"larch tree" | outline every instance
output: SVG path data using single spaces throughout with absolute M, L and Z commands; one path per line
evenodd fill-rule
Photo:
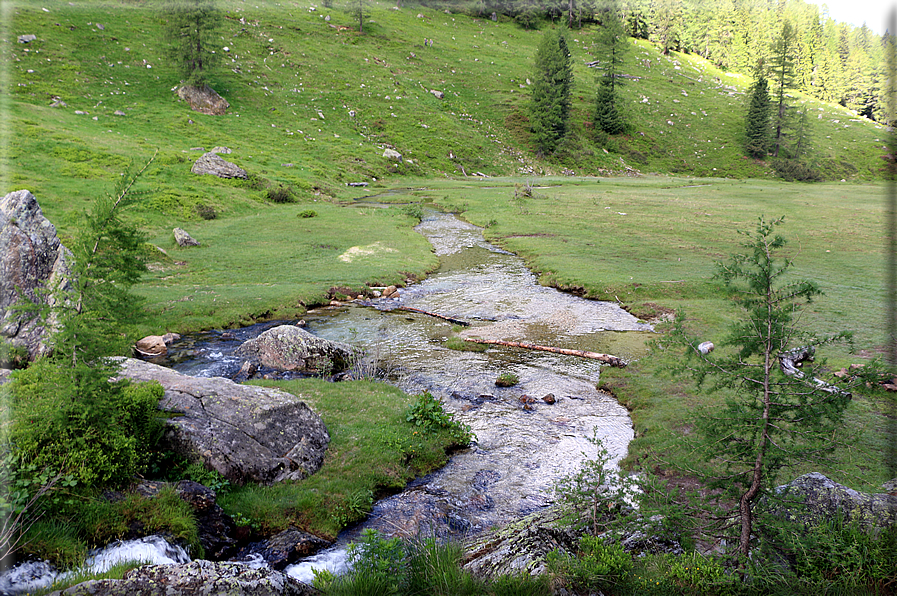
M 782 255 L 787 241 L 774 231 L 783 220 L 766 221 L 761 217 L 754 233 L 746 233 L 745 251 L 717 264 L 717 278 L 730 288 L 744 315 L 732 325 L 718 356 L 701 350 L 698 342 L 683 330 L 684 317 L 679 316 L 669 339 L 686 347 L 686 362 L 682 367 L 694 374 L 698 384 L 709 384 L 711 390 L 724 392 L 723 402 L 703 410 L 696 421 L 700 451 L 723 471 L 705 480 L 710 488 L 722 488 L 735 504 L 732 513 L 738 553 L 746 558 L 751 552 L 757 505 L 762 496 L 774 497 L 774 484 L 781 469 L 815 460 L 834 449 L 844 412 L 850 401 L 851 394 L 814 377 L 813 354 L 820 345 L 850 339 L 847 333 L 825 338 L 804 331 L 799 325 L 801 308 L 822 292 L 814 282 L 791 279 L 792 259 Z
M 164 4 L 164 16 L 167 20 L 165 36 L 168 43 L 167 54 L 174 63 L 186 85 L 201 86 L 208 84 L 210 75 L 222 56 L 213 49 L 217 46 L 216 33 L 223 19 L 221 12 L 216 6 L 214 0 L 173 0 Z
M 553 29 L 544 33 L 535 58 L 535 73 L 530 108 L 531 129 L 539 152 L 545 155 L 553 153 L 560 141 L 566 134 L 570 115 L 573 81 L 572 60 L 568 47 L 564 31 L 560 29 Z

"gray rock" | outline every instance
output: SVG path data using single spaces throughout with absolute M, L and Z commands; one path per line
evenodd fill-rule
M 195 161 L 190 172 L 197 174 L 205 174 L 217 176 L 221 178 L 236 178 L 247 179 L 247 172 L 234 164 L 225 160 L 214 153 L 207 152 Z
M 26 34 L 18 36 L 18 43 L 28 43 L 37 39 L 36 35 L 32 34 Z
M 165 440 L 169 448 L 192 461 L 200 461 L 236 484 L 251 482 L 268 484 L 285 480 L 300 480 L 320 469 L 329 441 L 329 435 L 321 418 L 297 397 L 276 389 L 236 384 L 228 379 L 191 377 L 166 368 L 135 359 L 123 359 L 121 376 L 137 381 L 158 381 L 165 391 L 159 408 L 178 415 L 168 418 Z
M 221 154 L 231 154 L 232 152 L 233 151 L 229 148 L 224 146 L 217 146 L 212 149 L 211 149 L 210 153 Z
M 127 115 L 124 111 L 120 110 L 115 110 L 114 115 L 117 116 L 125 116 Z
M 190 563 L 175 565 L 147 565 L 127 572 L 122 580 L 95 580 L 82 583 L 62 591 L 53 592 L 51 596 L 158 596 L 162 594 L 169 596 L 203 596 L 210 595 L 233 596 L 312 596 L 320 594 L 317 590 L 280 572 L 268 569 L 255 569 L 236 563 L 197 560 Z
M 45 218 L 34 196 L 28 190 L 20 190 L 8 194 L 0 200 L 0 339 L 27 349 L 32 359 L 50 352 L 46 342 L 49 329 L 53 329 L 55 321 L 51 319 L 45 323 L 36 319 L 23 318 L 19 312 L 10 308 L 19 301 L 18 292 L 22 292 L 29 300 L 47 299 L 52 306 L 56 300 L 53 296 L 41 297 L 40 290 L 56 288 L 63 290 L 69 289 L 71 253 L 59 242 L 54 225 Z
M 362 351 L 347 344 L 323 339 L 295 326 L 283 325 L 265 331 L 257 337 L 243 343 L 235 353 L 253 363 L 283 371 L 293 371 L 309 373 L 339 372 L 351 366 L 356 358 L 360 358 Z
M 781 503 L 777 501 L 772 507 L 772 512 L 780 517 L 809 524 L 814 524 L 841 516 L 846 522 L 856 522 L 866 529 L 886 528 L 897 522 L 897 495 L 862 493 L 839 484 L 816 471 L 799 477 L 787 484 L 777 487 L 775 491 L 778 497 L 784 499 Z
M 398 161 L 402 161 L 402 156 L 399 152 L 389 148 L 384 150 L 383 157 L 391 160 Z
M 229 107 L 229 103 L 210 87 L 206 85 L 202 87 L 190 86 L 184 86 L 178 89 L 178 96 L 183 100 L 188 102 L 193 110 L 206 114 L 213 115 L 223 115 Z
M 548 553 L 554 550 L 569 554 L 576 552 L 582 533 L 572 529 L 563 520 L 564 515 L 560 507 L 553 507 L 532 514 L 503 528 L 483 535 L 465 545 L 465 552 L 463 568 L 478 576 L 487 578 L 511 574 L 541 575 L 547 571 L 546 560 Z
M 180 247 L 200 246 L 200 243 L 189 235 L 186 231 L 180 228 L 174 228 L 173 231 L 174 238 L 177 243 Z
M 444 99 L 444 92 L 443 92 L 439 90 L 430 90 L 430 93 L 434 95 L 437 99 Z

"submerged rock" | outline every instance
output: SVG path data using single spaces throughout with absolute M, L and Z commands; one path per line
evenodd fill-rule
M 184 375 L 167 368 L 134 359 L 124 359 L 121 376 L 137 381 L 158 381 L 165 390 L 160 408 L 178 415 L 168 418 L 165 440 L 173 451 L 193 461 L 201 461 L 234 483 L 256 482 L 266 484 L 287 480 L 299 480 L 317 471 L 321 466 L 330 438 L 322 419 L 297 397 L 276 389 L 242 385 L 220 377 L 206 378 Z
M 319 594 L 317 590 L 280 572 L 268 569 L 252 569 L 241 564 L 198 560 L 190 563 L 177 565 L 147 565 L 127 572 L 122 580 L 111 579 L 88 581 L 62 591 L 53 592 L 50 596 L 157 596 L 161 594 L 172 596 L 224 595 L 231 596 L 311 596 Z
M 333 374 L 344 370 L 352 365 L 356 359 L 361 357 L 361 350 L 349 345 L 320 338 L 304 330 L 292 325 L 281 325 L 265 331 L 256 338 L 248 340 L 237 349 L 236 354 L 245 358 L 251 363 L 284 371 L 294 371 L 306 373 L 322 373 Z

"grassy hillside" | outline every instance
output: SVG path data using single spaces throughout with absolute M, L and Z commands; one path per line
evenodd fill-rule
M 220 50 L 226 56 L 211 83 L 232 105 L 226 117 L 205 116 L 194 112 L 173 93 L 179 78 L 163 57 L 162 18 L 146 1 L 121 4 L 18 3 L 8 18 L 4 60 L 9 65 L 11 143 L 3 163 L 14 172 L 4 186 L 33 188 L 54 202 L 117 172 L 126 159 L 148 155 L 156 147 L 163 152 L 154 184 L 159 193 L 176 192 L 182 202 L 203 200 L 235 210 L 233 194 L 226 188 L 208 189 L 188 174 L 192 147 L 225 145 L 234 149 L 233 160 L 250 172 L 293 187 L 304 197 L 341 194 L 345 182 L 366 181 L 397 175 L 529 174 L 570 169 L 581 175 L 636 170 L 704 176 L 771 177 L 769 165 L 742 157 L 741 144 L 746 76 L 721 72 L 700 58 L 682 55 L 661 56 L 651 44 L 633 41 L 626 71 L 633 77 L 624 88 L 632 133 L 598 146 L 590 127 L 595 72 L 584 65 L 592 60 L 593 29 L 574 30 L 570 33 L 576 78 L 573 133 L 554 158 L 541 162 L 534 157 L 528 140 L 526 106 L 534 52 L 542 32 L 522 30 L 514 24 L 439 12 L 411 5 L 399 10 L 387 3 L 373 2 L 364 35 L 356 32 L 346 5 L 338 2 L 333 9 L 290 2 L 228 3 Z M 829 177 L 866 180 L 877 175 L 883 130 L 839 107 L 795 97 L 811 112 L 813 159 L 824 165 Z M 406 160 L 394 165 L 381 156 L 385 147 L 396 148 Z M 31 33 L 38 39 L 27 44 L 16 43 L 17 36 Z M 442 101 L 430 93 L 431 89 L 446 93 Z M 66 107 L 49 107 L 58 97 Z

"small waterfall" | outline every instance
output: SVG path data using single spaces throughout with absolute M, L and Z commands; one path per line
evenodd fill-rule
M 101 549 L 92 550 L 82 568 L 72 571 L 60 572 L 47 562 L 41 561 L 26 562 L 16 566 L 0 576 L 0 594 L 7 595 L 24 594 L 37 589 L 48 587 L 55 581 L 64 579 L 68 576 L 84 573 L 104 573 L 116 564 L 129 561 L 139 561 L 146 564 L 177 564 L 191 562 L 190 557 L 182 547 L 170 544 L 160 536 L 150 536 L 132 540 L 114 542 Z

